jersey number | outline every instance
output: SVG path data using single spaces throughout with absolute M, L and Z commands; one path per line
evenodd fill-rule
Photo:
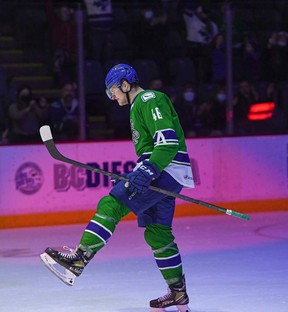
M 157 107 L 156 107 L 154 112 L 154 109 L 151 109 L 153 119 L 156 121 L 158 119 L 163 119 L 162 115 L 159 108 Z

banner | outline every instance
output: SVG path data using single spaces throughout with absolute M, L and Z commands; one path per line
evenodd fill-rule
M 182 193 L 188 196 L 210 202 L 236 202 L 250 200 L 287 199 L 288 189 L 288 135 L 278 136 L 244 137 L 228 138 L 195 138 L 186 140 L 193 171 L 196 187 L 192 189 L 185 189 Z M 36 145 L 6 146 L 0 146 L 0 183 L 1 187 L 0 208 L 0 216 L 39 213 L 90 210 L 95 208 L 100 198 L 108 194 L 112 185 L 109 177 L 64 163 L 59 162 L 51 157 L 43 144 Z M 61 143 L 56 144 L 60 152 L 67 157 L 99 168 L 119 174 L 131 171 L 135 165 L 137 159 L 133 144 L 129 141 L 113 141 L 109 142 Z M 176 201 L 179 205 L 184 202 L 180 200 Z

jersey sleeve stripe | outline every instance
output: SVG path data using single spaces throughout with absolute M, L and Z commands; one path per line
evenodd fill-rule
M 190 161 L 189 156 L 187 152 L 180 151 L 179 150 L 172 161 L 172 163 L 179 165 L 181 165 L 190 166 Z M 144 153 L 138 158 L 137 163 L 138 163 L 146 159 L 149 159 L 152 153 Z
M 158 140 L 156 139 L 161 135 L 162 135 L 166 138 L 164 139 L 173 139 L 178 140 L 175 130 L 171 129 L 164 129 L 160 130 L 157 130 L 154 135 L 154 142 Z
M 180 152 L 182 151 L 178 152 L 172 161 L 173 163 L 177 164 L 186 165 L 190 166 L 190 161 L 189 156 L 187 152 Z
M 152 153 L 144 153 L 138 158 L 137 163 L 139 163 L 144 160 L 147 159 L 149 159 Z
M 179 144 L 178 138 L 175 131 L 172 129 L 163 129 L 155 132 L 153 139 L 154 141 L 154 148 L 157 146 L 162 145 L 160 146 L 171 145 L 178 146 Z
M 165 146 L 169 145 L 178 146 L 179 144 L 178 139 L 177 141 L 175 140 L 165 140 L 164 142 L 162 141 L 154 143 L 154 147 L 161 146 Z

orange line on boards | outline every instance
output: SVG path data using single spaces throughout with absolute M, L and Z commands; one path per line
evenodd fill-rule
M 17 228 L 27 227 L 44 226 L 87 223 L 92 218 L 95 213 L 95 210 L 84 210 L 86 211 L 65 212 L 61 212 L 20 215 L 14 215 L 0 216 L 0 229 Z M 288 210 L 288 199 L 274 199 L 276 200 L 234 202 L 214 203 L 214 204 L 224 208 L 234 210 L 242 213 L 257 212 L 264 212 Z M 196 216 L 217 214 L 221 215 L 222 213 L 209 208 L 198 205 L 188 204 L 177 205 L 175 212 L 175 217 Z M 122 220 L 135 220 L 136 218 L 131 212 Z

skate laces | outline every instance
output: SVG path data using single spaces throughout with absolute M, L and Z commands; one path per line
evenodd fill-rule
M 69 251 L 70 253 L 71 254 L 59 252 L 62 257 L 63 255 L 63 257 L 71 259 L 76 257 L 78 256 L 77 251 L 77 245 L 75 249 L 72 248 L 68 246 L 63 246 L 63 249 Z
M 166 295 L 165 293 L 165 295 L 158 298 L 158 301 L 160 302 L 167 301 L 165 300 L 169 299 L 170 296 L 172 292 L 170 288 L 168 286 L 168 291 Z

